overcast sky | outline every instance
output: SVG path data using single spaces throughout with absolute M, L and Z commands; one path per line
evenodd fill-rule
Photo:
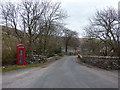
M 77 31 L 79 33 L 79 37 L 82 37 L 84 33 L 82 32 L 84 32 L 83 28 L 89 23 L 89 20 L 88 19 L 92 17 L 94 17 L 96 10 L 100 10 L 107 7 L 113 7 L 117 9 L 118 7 L 118 3 L 120 0 L 51 0 L 55 2 L 56 1 L 61 1 L 62 7 L 67 13 L 69 17 L 68 18 L 64 20 L 67 25 L 64 27 L 66 27 L 74 31 Z M 4 0 L 7 1 L 9 1 L 18 2 L 23 0 Z M 0 0 L 1 1 L 3 0 Z
M 79 33 L 79 37 L 82 37 L 83 35 L 83 31 L 84 33 L 83 29 L 89 22 L 89 20 L 87 20 L 91 17 L 94 17 L 96 10 L 100 10 L 107 7 L 111 7 L 118 8 L 118 3 L 120 0 L 61 0 L 62 4 L 62 8 L 66 10 L 68 15 L 70 16 L 65 20 L 65 21 L 67 25 L 65 26 L 70 29 L 78 32 Z

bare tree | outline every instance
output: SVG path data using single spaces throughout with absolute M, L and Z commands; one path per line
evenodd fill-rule
M 67 54 L 68 50 L 68 47 L 70 43 L 70 40 L 73 38 L 77 38 L 78 33 L 74 31 L 68 30 L 70 29 L 67 29 L 63 30 L 63 35 L 65 47 L 65 51 Z
M 8 20 L 9 10 L 9 6 L 4 4 L 5 3 L 2 3 L 0 8 L 1 10 L 2 22 L 1 23 L 5 24 L 6 28 L 8 25 Z
M 38 37 L 41 29 L 40 25 L 41 27 L 41 23 L 40 20 L 42 20 L 42 16 L 46 7 L 42 5 L 42 2 L 34 1 L 36 2 L 30 1 L 25 1 L 20 5 L 21 7 L 21 12 L 20 13 L 22 20 L 24 31 L 24 32 L 28 33 L 25 35 L 27 35 L 26 39 L 27 37 L 29 41 L 28 45 L 29 43 L 29 50 L 28 48 L 29 52 L 32 52 L 32 44 L 34 44 L 35 39 Z
M 20 38 L 20 36 L 17 31 L 18 19 L 18 13 L 19 9 L 18 6 L 10 2 L 6 3 L 1 4 L 1 8 L 2 14 L 1 12 L 3 23 L 5 20 L 5 23 L 4 23 L 6 27 L 10 26 L 10 27 L 14 28 L 15 32 L 15 34 L 19 36 Z
M 77 51 L 80 45 L 80 41 L 78 37 L 75 37 L 71 39 L 69 45 L 74 51 L 75 49 L 75 53 Z
M 97 11 L 97 12 L 94 18 L 92 19 L 90 19 L 90 26 L 86 27 L 85 29 L 87 33 L 87 35 L 93 38 L 97 38 L 104 42 L 106 49 L 106 54 L 105 54 L 106 56 L 108 52 L 113 51 L 118 54 L 119 53 L 118 49 L 119 51 L 120 41 L 120 35 L 119 37 L 118 33 L 120 29 L 118 27 L 118 15 L 117 10 L 116 10 L 113 8 L 107 8 L 109 9 L 100 10 L 102 11 Z M 109 47 L 109 45 L 112 49 L 109 50 L 111 51 L 108 51 Z
M 46 52 L 47 44 L 50 42 L 49 39 L 50 36 L 57 35 L 58 33 L 59 28 L 58 30 L 58 28 L 60 23 L 63 19 L 67 17 L 67 16 L 64 12 L 62 8 L 61 10 L 61 3 L 59 2 L 53 3 L 49 1 L 50 2 L 46 1 L 42 4 L 47 7 L 45 10 L 43 17 L 44 19 L 44 28 L 42 29 L 44 29 L 42 33 L 43 33 L 44 44 L 43 45 L 43 49 L 44 53 L 43 51 L 44 55 Z

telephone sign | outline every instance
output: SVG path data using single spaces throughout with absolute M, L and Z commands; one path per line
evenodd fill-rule
M 25 46 L 22 44 L 20 44 L 16 46 L 17 48 L 16 53 L 17 51 L 17 64 L 21 65 L 25 65 L 26 63 L 26 54 L 25 56 L 26 51 Z

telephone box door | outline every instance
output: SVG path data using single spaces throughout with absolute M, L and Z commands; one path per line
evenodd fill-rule
M 21 65 L 25 65 L 26 63 L 26 58 L 25 54 L 26 50 L 25 51 L 25 46 L 21 44 L 17 45 L 17 64 Z

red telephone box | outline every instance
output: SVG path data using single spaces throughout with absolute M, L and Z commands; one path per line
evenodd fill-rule
M 17 50 L 16 49 L 17 55 L 17 64 L 21 65 L 25 65 L 26 63 L 26 54 L 25 56 L 26 51 L 25 46 L 22 44 L 20 44 L 16 46 Z

